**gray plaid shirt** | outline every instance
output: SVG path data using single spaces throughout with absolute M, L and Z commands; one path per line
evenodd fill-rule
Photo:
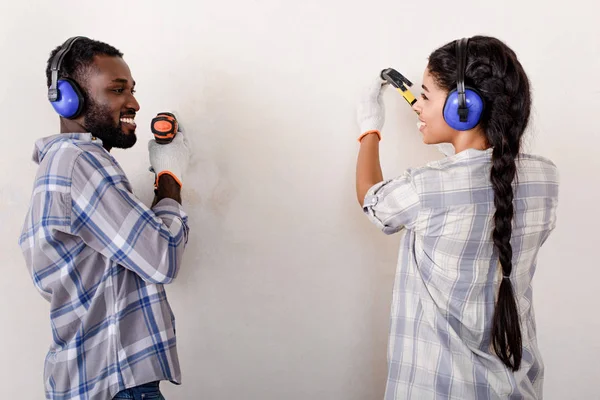
M 44 379 L 47 399 L 75 399 L 108 400 L 121 390 L 152 381 L 165 380 L 180 383 L 180 371 L 176 348 L 174 317 L 167 300 L 163 285 L 172 281 L 177 275 L 188 236 L 187 216 L 175 200 L 163 199 L 151 210 L 135 197 L 123 171 L 114 158 L 103 148 L 100 140 L 93 139 L 90 134 L 60 134 L 36 142 L 33 158 L 39 165 L 30 206 L 19 242 L 34 283 L 42 296 L 50 302 L 50 316 L 53 340 L 45 361 Z
M 512 243 L 513 251 L 513 271 L 511 277 L 520 314 L 523 345 L 523 358 L 520 370 L 514 373 L 506 368 L 490 348 L 490 333 L 501 272 L 492 239 L 494 204 L 494 194 L 490 183 L 491 149 L 484 151 L 471 149 L 418 169 L 411 169 L 398 178 L 379 183 L 369 190 L 365 199 L 364 210 L 372 221 L 388 235 L 406 228 L 401 243 L 392 301 L 388 356 L 388 375 L 385 399 L 541 399 L 544 367 L 537 345 L 532 283 L 538 251 L 555 227 L 558 192 L 558 174 L 555 165 L 544 158 L 522 154 L 517 162 L 518 181 L 513 184 L 515 191 Z

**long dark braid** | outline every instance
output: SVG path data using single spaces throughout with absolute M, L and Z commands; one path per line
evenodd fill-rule
M 512 271 L 512 247 L 510 241 L 512 233 L 512 221 L 514 213 L 513 200 L 514 196 L 512 184 L 516 176 L 516 159 L 519 154 L 521 139 L 529 120 L 531 104 L 530 83 L 515 53 L 501 41 L 493 37 L 475 36 L 469 40 L 465 78 L 466 84 L 479 90 L 483 96 L 486 104 L 480 125 L 484 132 L 488 143 L 493 147 L 490 177 L 494 192 L 494 202 L 495 206 L 493 239 L 503 274 L 494 315 L 492 329 L 492 345 L 495 352 L 505 365 L 515 371 L 519 369 L 522 358 L 522 339 L 519 315 L 512 284 L 510 278 Z M 456 87 L 456 59 L 455 42 L 451 42 L 430 54 L 428 67 L 437 84 L 442 88 L 449 91 Z

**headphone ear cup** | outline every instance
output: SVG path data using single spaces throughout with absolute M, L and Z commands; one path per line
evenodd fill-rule
M 468 110 L 468 114 L 467 121 L 462 122 L 458 113 L 459 105 L 458 93 L 456 89 L 452 90 L 447 96 L 443 111 L 443 115 L 444 119 L 449 126 L 455 130 L 464 131 L 474 128 L 480 121 L 484 108 L 484 102 L 480 94 L 474 89 L 468 87 L 465 89 L 466 103 Z
M 74 119 L 80 114 L 83 108 L 84 100 L 82 93 L 76 82 L 68 78 L 64 78 L 59 80 L 57 84 L 58 94 L 58 99 L 51 103 L 55 111 L 62 117 L 69 119 Z

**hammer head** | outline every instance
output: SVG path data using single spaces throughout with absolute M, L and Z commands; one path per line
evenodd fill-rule
M 412 82 L 405 77 L 399 72 L 392 68 L 386 68 L 381 73 L 381 78 L 391 84 L 395 87 L 402 90 L 407 90 L 406 85 L 411 88 Z

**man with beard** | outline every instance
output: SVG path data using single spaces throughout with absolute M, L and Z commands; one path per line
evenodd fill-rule
M 136 198 L 124 172 L 109 152 L 113 148 L 130 148 L 137 142 L 135 117 L 140 107 L 134 96 L 135 82 L 121 52 L 107 44 L 82 37 L 70 38 L 51 53 L 46 72 L 50 100 L 60 117 L 60 134 L 40 139 L 35 146 L 33 159 L 39 165 L 30 206 L 19 242 L 35 286 L 50 305 L 51 328 L 53 340 L 45 361 L 44 374 L 46 399 L 63 399 L 162 398 L 158 384 L 162 379 L 180 384 L 180 371 L 176 347 L 174 319 L 163 286 L 176 277 L 188 238 L 187 217 L 181 206 L 181 180 L 189 160 L 190 148 L 181 131 L 170 144 L 159 145 L 152 139 L 148 145 L 150 163 L 156 174 L 154 203 L 151 209 Z

